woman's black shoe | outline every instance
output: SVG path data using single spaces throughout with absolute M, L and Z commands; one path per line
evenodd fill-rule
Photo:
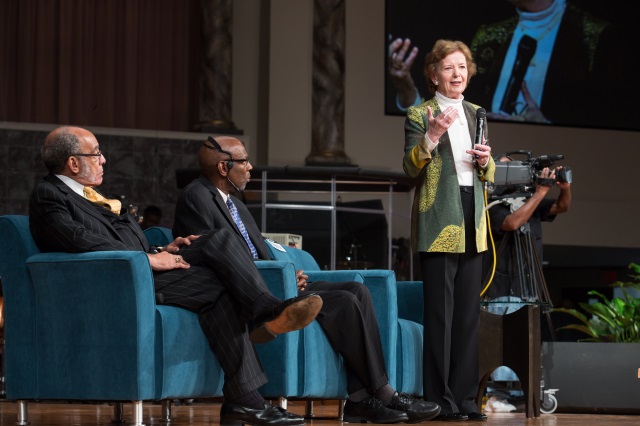
M 465 421 L 469 419 L 469 417 L 465 414 L 458 412 L 457 413 L 453 413 L 443 414 L 436 417 L 432 420 L 437 421 L 454 422 Z
M 468 419 L 470 421 L 485 421 L 489 418 L 484 414 L 479 412 L 476 412 L 472 413 L 467 413 Z

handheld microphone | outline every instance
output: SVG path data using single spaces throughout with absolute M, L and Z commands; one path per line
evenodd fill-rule
M 533 38 L 527 35 L 523 35 L 518 45 L 517 55 L 513 67 L 505 92 L 500 108 L 501 111 L 510 115 L 515 112 L 517 98 L 522 86 L 523 81 L 531 60 L 537 48 L 537 41 Z
M 483 144 L 483 136 L 484 126 L 486 118 L 486 110 L 483 108 L 478 108 L 476 111 L 476 128 L 475 139 L 473 149 L 478 144 Z M 476 154 L 474 154 L 474 160 L 476 160 L 480 157 Z

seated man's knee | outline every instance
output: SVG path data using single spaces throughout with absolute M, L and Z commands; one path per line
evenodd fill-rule
M 370 293 L 368 289 L 364 284 L 357 282 L 344 282 L 340 287 L 339 291 L 344 292 L 345 296 L 351 298 L 360 302 L 367 299 L 371 299 Z

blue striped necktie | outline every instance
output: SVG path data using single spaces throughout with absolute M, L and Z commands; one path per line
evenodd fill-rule
M 232 201 L 230 197 L 227 197 L 226 204 L 230 212 L 233 219 L 246 242 L 251 252 L 253 258 L 256 259 L 258 258 L 258 254 L 256 249 L 250 239 L 247 231 L 238 213 L 237 209 L 235 205 Z

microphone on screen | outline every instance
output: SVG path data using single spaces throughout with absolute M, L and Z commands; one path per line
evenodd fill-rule
M 516 109 L 516 102 L 523 83 L 526 72 L 537 47 L 537 41 L 533 38 L 527 35 L 523 35 L 519 43 L 516 57 L 500 108 L 500 111 L 510 115 L 514 113 Z

